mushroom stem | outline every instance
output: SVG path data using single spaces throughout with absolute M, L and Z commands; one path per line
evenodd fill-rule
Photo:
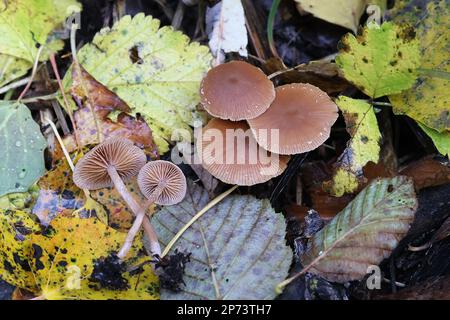
M 143 223 L 144 223 L 144 230 L 146 226 L 145 223 L 146 221 L 151 225 L 148 220 L 144 220 L 146 211 L 149 206 L 154 203 L 161 194 L 163 190 L 164 186 L 162 185 L 158 185 L 153 192 L 150 198 L 146 201 L 137 214 L 133 224 L 128 233 L 124 243 L 117 256 L 121 259 L 126 256 L 131 247 L 133 242 Z M 151 235 L 147 233 L 150 241 L 150 249 L 152 254 L 155 255 L 161 256 L 161 250 L 158 239 L 155 232 Z
M 125 185 L 114 166 L 108 166 L 107 169 L 109 175 L 116 189 L 132 211 L 136 217 L 136 220 L 142 215 L 140 226 L 145 215 L 145 212 L 151 203 L 147 205 L 147 201 L 142 208 L 138 203 L 131 195 Z M 145 231 L 150 241 L 150 245 L 153 254 L 161 255 L 161 250 L 156 233 L 148 220 L 143 221 Z M 129 247 L 124 253 L 122 247 L 118 255 L 121 260 L 125 257 L 131 247 L 134 237 L 129 246 Z M 125 244 L 128 243 L 126 239 Z

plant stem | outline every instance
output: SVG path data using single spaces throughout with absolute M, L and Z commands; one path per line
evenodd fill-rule
M 158 186 L 154 191 L 151 196 L 140 209 L 137 215 L 131 228 L 130 228 L 125 241 L 123 245 L 118 254 L 118 258 L 122 259 L 125 257 L 130 249 L 135 238 L 140 229 L 146 215 L 146 211 L 149 206 L 155 202 L 158 197 L 159 197 L 163 190 L 162 186 L 158 185 Z M 161 251 L 158 239 L 154 238 L 155 239 L 149 239 L 151 246 L 150 250 L 152 255 L 156 255 L 161 256 Z M 154 245 L 156 242 L 157 246 Z
M 0 94 L 6 93 L 8 91 L 27 84 L 31 79 L 31 77 L 28 77 L 24 78 L 15 82 L 9 84 L 1 88 L 0 89 Z
M 141 211 L 145 213 L 147 206 L 144 206 L 141 210 L 141 207 L 129 192 L 114 166 L 108 166 L 107 170 L 109 175 L 111 178 L 114 185 L 116 189 L 132 211 L 137 218 Z M 143 223 L 144 225 L 144 229 L 150 241 L 152 249 L 154 247 L 156 251 L 160 247 L 156 233 L 148 220 L 144 219 Z M 158 252 L 154 252 L 154 254 L 158 254 Z

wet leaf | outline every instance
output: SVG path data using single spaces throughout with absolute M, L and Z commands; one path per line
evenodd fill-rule
M 413 220 L 415 211 L 418 205 L 414 190 L 412 179 L 402 176 L 392 178 L 376 179 L 360 192 L 352 202 L 319 232 L 314 235 L 309 249 L 301 258 L 303 266 L 310 272 L 323 276 L 329 281 L 342 282 L 361 279 L 366 275 L 368 266 L 377 265 L 384 259 L 388 257 L 408 230 Z
M 172 132 L 175 128 L 189 130 L 194 120 L 201 117 L 196 110 L 199 100 L 199 92 L 200 82 L 204 74 L 210 67 L 211 58 L 208 48 L 194 43 L 189 43 L 189 38 L 179 32 L 173 30 L 169 27 L 159 28 L 160 21 L 140 13 L 133 17 L 125 16 L 111 28 L 105 28 L 96 35 L 91 43 L 84 46 L 78 53 L 79 62 L 92 76 L 109 89 L 114 92 L 129 105 L 133 113 L 140 113 L 153 131 L 153 136 L 159 152 L 163 154 L 167 151 Z M 70 87 L 72 73 L 68 72 L 64 80 L 66 88 Z
M 23 104 L 14 104 L 10 102 L 0 101 L 0 148 L 2 155 L 0 158 L 0 196 L 10 193 L 22 192 L 26 192 L 37 179 L 45 172 L 43 152 L 46 147 L 46 142 L 40 131 L 38 124 L 34 122 L 29 109 Z
M 444 164 L 430 157 L 426 157 L 410 164 L 400 171 L 400 174 L 411 177 L 414 181 L 415 186 L 416 190 L 420 190 L 429 187 L 450 183 L 450 164 Z
M 414 29 L 407 26 L 400 26 L 390 22 L 384 23 L 380 26 L 372 21 L 363 29 L 362 34 L 356 37 L 352 34 L 348 34 L 342 38 L 339 46 L 340 48 L 339 54 L 336 58 L 336 63 L 341 69 L 345 78 L 353 83 L 370 97 L 375 98 L 390 94 L 395 94 L 412 87 L 416 79 L 416 69 L 419 65 L 420 61 L 420 57 L 418 40 L 414 38 L 415 36 Z
M 419 40 L 421 60 L 420 65 L 422 72 L 412 88 L 400 94 L 389 96 L 395 114 L 405 114 L 429 128 L 441 132 L 443 137 L 434 132 L 425 130 L 435 142 L 437 141 L 437 147 L 441 153 L 448 153 L 450 141 L 449 135 L 450 125 L 449 99 L 450 85 L 448 77 L 450 70 L 450 41 L 449 37 L 450 21 L 450 0 L 434 1 L 428 1 L 426 6 L 422 5 L 424 1 L 414 1 L 407 2 L 399 1 L 399 6 L 391 14 L 391 18 L 397 23 L 408 23 L 413 26 Z M 436 76 L 435 72 L 447 73 L 447 78 Z M 417 3 L 421 5 L 420 9 L 416 8 Z
M 32 271 L 28 261 L 30 245 L 29 241 L 31 233 L 40 231 L 39 225 L 33 217 L 33 216 L 23 211 L 17 210 L 0 210 L 0 277 L 9 283 L 23 288 L 27 288 L 32 291 L 37 289 Z
M 150 153 L 156 156 L 156 148 L 153 141 L 151 130 L 147 124 L 141 117 L 135 118 L 128 114 L 131 110 L 129 106 L 113 92 L 97 81 L 81 67 L 74 67 L 72 70 L 72 76 L 73 82 L 71 88 L 71 93 L 79 108 L 74 114 L 74 118 L 77 128 L 77 138 L 82 146 L 98 143 L 106 138 L 120 136 L 130 140 L 140 147 L 149 150 Z M 73 135 L 65 138 L 64 142 L 69 151 L 75 150 L 76 146 L 75 137 Z M 114 121 L 108 117 L 112 111 L 120 111 L 120 113 Z
M 356 32 L 360 19 L 366 8 L 370 4 L 378 4 L 383 12 L 386 8 L 386 0 L 335 0 L 331 1 L 323 0 L 295 0 L 297 4 L 297 7 L 300 12 L 308 12 L 319 18 L 352 30 L 354 32 Z
M 335 172 L 331 181 L 325 183 L 324 188 L 334 196 L 341 196 L 346 193 L 351 193 L 356 191 L 361 182 L 365 181 L 363 174 L 363 167 L 370 161 L 376 164 L 379 159 L 381 134 L 379 130 L 377 120 L 372 106 L 364 101 L 341 96 L 336 102 L 344 117 L 347 126 L 347 130 L 351 137 L 344 152 L 341 154 L 335 166 Z
M 16 0 L 14 1 L 4 1 L 0 2 L 0 33 L 2 36 L 0 39 L 0 86 L 4 85 L 12 80 L 25 74 L 32 66 L 37 54 L 39 45 L 45 45 L 49 49 L 41 55 L 40 60 L 43 61 L 48 57 L 49 52 L 61 49 L 63 45 L 62 41 L 54 40 L 50 44 L 46 44 L 49 39 L 49 35 L 56 27 L 61 26 L 64 21 L 71 13 L 81 11 L 81 6 L 76 0 L 44 0 L 36 1 Z
M 274 289 L 276 284 L 287 276 L 292 258 L 292 251 L 285 243 L 286 224 L 282 215 L 273 211 L 268 200 L 259 200 L 251 196 L 232 195 L 228 197 L 207 212 L 188 229 L 178 241 L 169 254 L 173 254 L 176 249 L 180 252 L 191 252 L 190 261 L 186 265 L 184 278 L 185 286 L 181 284 L 181 292 L 175 293 L 162 289 L 162 299 L 273 299 L 276 295 Z M 164 247 L 178 231 L 201 209 L 208 203 L 209 199 L 207 191 L 191 182 L 189 182 L 188 194 L 183 202 L 175 206 L 165 207 L 154 216 L 152 223 Z

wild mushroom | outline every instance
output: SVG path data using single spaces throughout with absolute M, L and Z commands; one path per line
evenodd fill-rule
M 255 118 L 266 111 L 275 97 L 275 92 L 273 84 L 259 68 L 245 62 L 239 61 L 233 61 L 228 63 L 222 64 L 210 70 L 202 81 L 200 92 L 201 96 L 201 102 L 204 107 L 212 116 L 224 119 L 235 121 Z
M 265 182 L 281 174 L 286 168 L 289 157 L 271 153 L 259 147 L 250 130 L 248 125 L 245 121 L 235 122 L 218 119 L 211 119 L 198 135 L 196 144 L 197 148 L 197 152 L 204 168 L 218 179 L 228 184 L 247 185 L 247 186 Z
M 281 86 L 276 88 L 276 97 L 271 106 L 266 112 L 258 117 L 248 121 L 254 136 L 260 146 L 269 151 L 288 155 L 307 152 L 316 148 L 325 142 L 329 137 L 331 128 L 338 116 L 338 109 L 336 105 L 325 92 L 314 86 L 309 84 L 299 83 L 295 83 Z M 278 132 L 278 139 L 271 139 L 271 134 L 274 130 Z
M 146 164 L 140 171 L 138 177 L 138 184 L 142 193 L 147 199 L 146 203 L 142 207 L 133 224 L 129 231 L 126 239 L 118 255 L 119 258 L 124 257 L 130 249 L 136 235 L 139 231 L 141 225 L 144 220 L 146 208 L 154 203 L 161 205 L 172 205 L 181 202 L 185 196 L 187 187 L 186 179 L 180 168 L 170 162 L 166 161 L 158 160 Z M 161 251 L 157 237 L 149 238 L 151 245 L 151 249 L 152 253 L 160 256 Z
M 142 210 L 137 201 L 133 198 L 127 189 L 123 181 L 138 174 L 139 170 L 145 165 L 146 161 L 145 153 L 139 148 L 133 145 L 131 141 L 121 138 L 110 138 L 95 147 L 86 154 L 82 159 L 77 162 L 73 175 L 74 182 L 79 188 L 93 190 L 114 186 L 124 200 L 136 216 Z M 147 221 L 144 225 L 145 230 L 149 238 L 153 238 L 155 233 L 151 224 Z

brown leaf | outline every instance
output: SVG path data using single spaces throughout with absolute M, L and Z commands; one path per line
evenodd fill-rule
M 436 160 L 431 157 L 427 157 L 410 164 L 406 167 L 401 170 L 399 174 L 405 175 L 411 177 L 414 181 L 416 189 L 418 190 L 429 187 L 450 183 L 450 165 L 446 165 Z

